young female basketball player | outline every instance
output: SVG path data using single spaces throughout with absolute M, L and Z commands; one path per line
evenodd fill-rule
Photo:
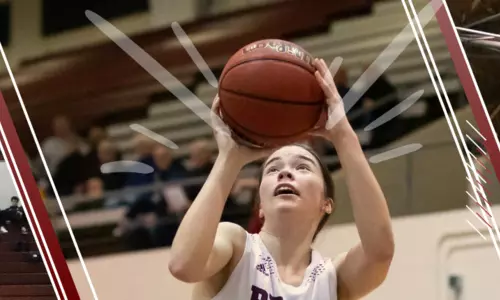
M 169 266 L 171 273 L 179 280 L 190 283 L 196 283 L 192 299 L 199 300 L 211 299 L 226 300 L 320 300 L 358 299 L 371 292 L 384 281 L 393 256 L 394 246 L 389 213 L 384 196 L 370 168 L 355 134 L 346 117 L 342 118 L 331 130 L 322 129 L 315 132 L 332 142 L 336 149 L 345 174 L 355 219 L 361 242 L 345 254 L 332 261 L 310 248 L 317 232 L 334 209 L 333 184 L 327 170 L 315 154 L 302 146 L 285 146 L 272 153 L 264 164 L 259 192 L 261 208 L 260 212 L 265 221 L 260 234 L 249 234 L 242 228 L 232 223 L 220 223 L 223 208 L 238 173 L 245 164 L 263 157 L 268 153 L 247 148 L 237 143 L 228 136 L 216 130 L 215 135 L 219 149 L 219 154 L 211 173 L 196 199 L 183 219 L 172 245 Z M 323 60 L 315 60 L 316 77 L 327 98 L 330 112 L 343 112 L 343 106 L 328 68 Z M 218 113 L 218 101 L 216 97 L 213 109 Z

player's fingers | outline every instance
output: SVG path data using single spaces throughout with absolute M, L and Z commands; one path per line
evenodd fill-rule
M 324 63 L 323 65 L 320 59 L 315 59 L 315 64 L 314 64 L 317 70 L 318 70 L 322 77 L 324 77 L 327 73 L 327 67 L 326 69 Z
M 320 59 L 320 63 L 322 67 L 325 71 L 329 72 L 329 70 L 327 65 L 325 61 L 323 60 L 325 59 Z
M 216 96 L 214 98 L 212 105 L 212 111 L 216 112 L 217 114 L 219 113 L 220 103 L 218 94 L 216 94 Z
M 335 95 L 334 93 L 336 89 L 336 88 L 331 86 L 319 73 L 317 70 L 315 73 L 315 76 L 323 91 L 327 100 L 331 100 L 334 96 Z
M 333 82 L 333 77 L 324 59 L 320 59 L 319 64 L 321 69 L 323 73 L 322 76 L 328 79 L 330 79 L 331 78 Z

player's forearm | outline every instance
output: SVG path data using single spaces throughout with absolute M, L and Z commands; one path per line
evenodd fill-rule
M 360 236 L 362 246 L 365 254 L 369 259 L 380 260 L 391 259 L 394 251 L 394 243 L 389 211 L 385 197 L 374 175 L 364 154 L 355 132 L 351 129 L 345 131 L 333 140 L 345 177 L 352 205 L 355 222 Z
M 219 156 L 216 161 L 210 174 L 195 200 L 185 215 L 179 227 L 173 242 L 171 250 L 171 261 L 176 263 L 177 267 L 187 270 L 198 270 L 207 263 L 212 249 L 218 227 L 226 201 L 237 175 L 241 168 L 238 164 L 232 164 L 229 157 L 224 156 Z

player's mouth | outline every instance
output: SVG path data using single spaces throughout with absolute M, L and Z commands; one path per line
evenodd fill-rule
M 274 196 L 287 195 L 293 195 L 300 196 L 300 194 L 293 186 L 293 185 L 286 183 L 280 183 L 282 184 L 278 184 L 274 191 Z

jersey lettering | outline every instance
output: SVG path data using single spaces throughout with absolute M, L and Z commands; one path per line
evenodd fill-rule
M 252 284 L 251 290 L 252 292 L 250 300 L 283 300 L 283 298 L 281 297 L 277 297 L 270 295 L 264 290 L 260 288 L 253 285 Z

